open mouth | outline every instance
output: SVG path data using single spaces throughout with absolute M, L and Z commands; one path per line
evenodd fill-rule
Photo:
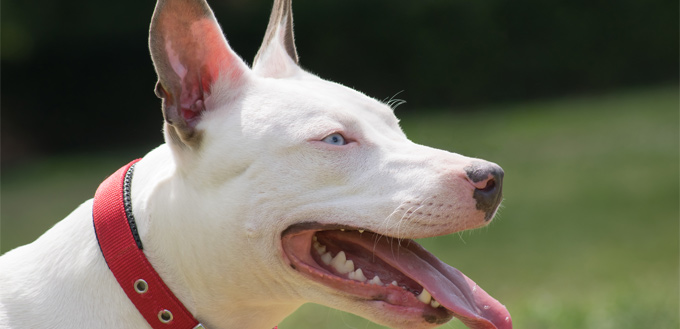
M 330 226 L 313 223 L 303 223 L 291 226 L 282 233 L 282 247 L 291 267 L 303 275 L 358 300 L 382 303 L 385 308 L 397 312 L 422 316 L 424 321 L 437 324 L 445 323 L 455 316 L 472 329 L 512 329 L 511 318 L 506 308 L 458 270 L 442 262 L 414 241 L 409 239 L 398 239 L 350 227 Z

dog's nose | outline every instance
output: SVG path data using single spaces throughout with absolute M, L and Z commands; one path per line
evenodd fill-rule
M 502 199 L 502 182 L 504 175 L 503 169 L 499 166 L 489 162 L 475 161 L 464 169 L 469 180 L 475 188 L 473 197 L 476 201 L 476 208 L 485 212 L 485 220 L 489 221 L 493 216 Z

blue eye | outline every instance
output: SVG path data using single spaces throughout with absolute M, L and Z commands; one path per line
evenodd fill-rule
M 329 144 L 336 145 L 345 145 L 346 143 L 345 138 L 339 133 L 334 133 L 324 138 L 322 141 Z

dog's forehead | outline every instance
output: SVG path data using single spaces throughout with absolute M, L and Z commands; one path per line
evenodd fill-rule
M 337 83 L 324 80 L 309 73 L 299 77 L 287 79 L 266 79 L 261 85 L 262 93 L 269 97 L 257 99 L 264 104 L 259 110 L 272 114 L 279 113 L 286 116 L 289 120 L 293 117 L 298 117 L 302 122 L 306 118 L 327 118 L 329 122 L 334 121 L 339 121 L 344 124 L 363 122 L 372 126 L 383 126 L 389 129 L 401 131 L 399 127 L 398 120 L 393 111 L 389 106 L 360 92 Z

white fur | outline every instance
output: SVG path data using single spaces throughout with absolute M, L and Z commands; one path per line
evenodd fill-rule
M 344 296 L 321 284 L 306 279 L 287 265 L 281 253 L 281 232 L 292 224 L 310 221 L 345 224 L 400 238 L 418 238 L 444 234 L 486 225 L 483 212 L 476 209 L 472 186 L 463 168 L 474 160 L 463 156 L 414 144 L 405 137 L 390 107 L 349 88 L 319 78 L 298 68 L 280 49 L 266 54 L 272 64 L 247 71 L 236 91 L 226 79 L 218 81 L 206 103 L 207 110 L 197 127 L 203 134 L 199 149 L 183 148 L 170 141 L 147 154 L 136 167 L 132 185 L 133 209 L 148 259 L 175 294 L 207 328 L 271 328 L 305 302 L 314 302 L 353 312 L 391 326 L 415 328 L 423 324 L 410 324 L 404 319 Z M 9 252 L 0 258 L 0 328 L 145 328 L 149 327 L 126 297 L 103 260 L 93 232 L 90 199 L 34 242 Z M 341 147 L 320 142 L 325 137 L 338 131 L 353 143 Z

